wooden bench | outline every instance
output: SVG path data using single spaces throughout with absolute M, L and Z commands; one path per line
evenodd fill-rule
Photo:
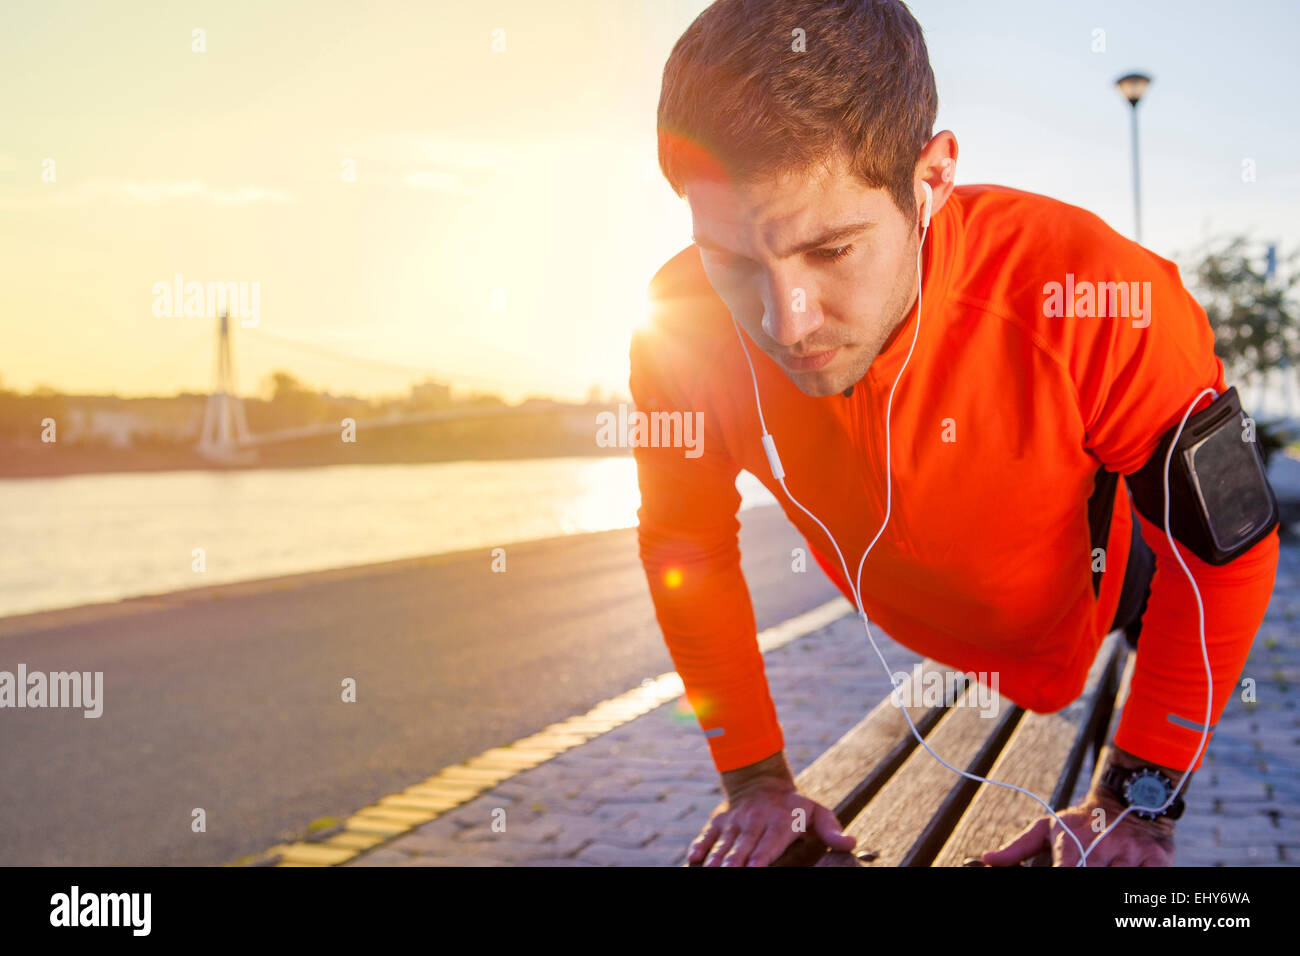
M 916 742 L 899 705 L 888 698 L 795 778 L 801 793 L 834 810 L 845 831 L 858 839 L 853 852 L 829 851 L 814 834 L 807 834 L 792 844 L 773 866 L 975 866 L 981 853 L 1001 846 L 1046 812 L 1036 800 L 1008 788 L 979 783 L 948 770 Z M 1091 749 L 1093 766 L 1114 725 L 1117 700 L 1123 701 L 1133 653 L 1119 631 L 1107 635 L 1090 671 L 1085 689 L 1075 702 L 1052 715 L 1028 712 L 987 688 L 984 693 L 996 702 L 990 715 L 980 709 L 973 684 L 960 691 L 953 706 L 923 704 L 925 685 L 954 672 L 929 659 L 908 677 L 908 713 L 930 747 L 952 766 L 994 780 L 1015 784 L 1048 800 L 1056 811 L 1069 805 L 1086 756 Z M 1044 852 L 1027 865 L 1051 865 L 1050 853 Z

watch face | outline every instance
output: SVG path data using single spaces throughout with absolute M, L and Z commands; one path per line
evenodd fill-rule
M 1138 773 L 1125 787 L 1125 796 L 1130 806 L 1134 806 L 1134 813 L 1144 809 L 1151 811 L 1157 810 L 1164 804 L 1169 794 L 1169 789 L 1163 779 L 1152 772 L 1144 770 Z

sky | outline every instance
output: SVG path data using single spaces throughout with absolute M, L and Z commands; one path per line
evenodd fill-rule
M 645 288 L 658 266 L 690 243 L 690 213 L 658 172 L 654 126 L 663 65 L 676 38 L 707 4 L 701 0 L 438 0 L 434 2 L 87 2 L 4 0 L 0 22 L 0 386 L 25 391 L 42 384 L 67 392 L 164 395 L 213 387 L 215 320 L 163 300 L 162 288 L 176 283 L 239 283 L 258 296 L 256 318 L 233 324 L 236 389 L 256 394 L 276 368 L 327 391 L 391 397 L 428 378 L 518 401 L 534 395 L 580 401 L 592 387 L 625 397 L 629 335 L 646 314 Z M 1133 231 L 1130 113 L 1113 80 L 1135 70 L 1155 78 L 1140 106 L 1144 244 L 1175 262 L 1212 236 L 1242 231 L 1287 253 L 1300 241 L 1300 131 L 1294 93 L 1300 86 L 1300 12 L 1289 2 L 1044 2 L 1040 0 L 919 0 L 909 5 L 925 32 L 940 97 L 936 130 L 951 129 L 959 142 L 956 183 L 1002 183 L 1089 208 L 1126 235 Z

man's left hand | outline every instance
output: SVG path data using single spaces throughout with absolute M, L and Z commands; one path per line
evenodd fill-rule
M 1134 810 L 1128 814 L 1088 853 L 1087 866 L 1140 866 L 1155 867 L 1172 866 L 1174 861 L 1173 821 L 1164 816 L 1151 820 L 1139 817 Z M 999 849 L 982 854 L 983 863 L 992 866 L 1012 866 L 1029 859 L 1050 847 L 1054 866 L 1075 866 L 1080 860 L 1079 846 L 1051 816 L 1043 816 L 1031 824 L 1017 837 Z M 1112 824 L 1126 808 L 1118 799 L 1105 789 L 1094 785 L 1081 804 L 1057 812 L 1060 819 L 1075 835 L 1086 851 L 1099 834 Z

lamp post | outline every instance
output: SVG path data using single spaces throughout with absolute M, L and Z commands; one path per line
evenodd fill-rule
M 1131 106 L 1132 124 L 1133 173 L 1135 220 L 1135 240 L 1140 244 L 1142 240 L 1141 229 L 1140 180 L 1139 165 L 1137 105 L 1151 81 L 1151 77 L 1138 73 L 1132 73 L 1117 79 L 1116 84 Z

